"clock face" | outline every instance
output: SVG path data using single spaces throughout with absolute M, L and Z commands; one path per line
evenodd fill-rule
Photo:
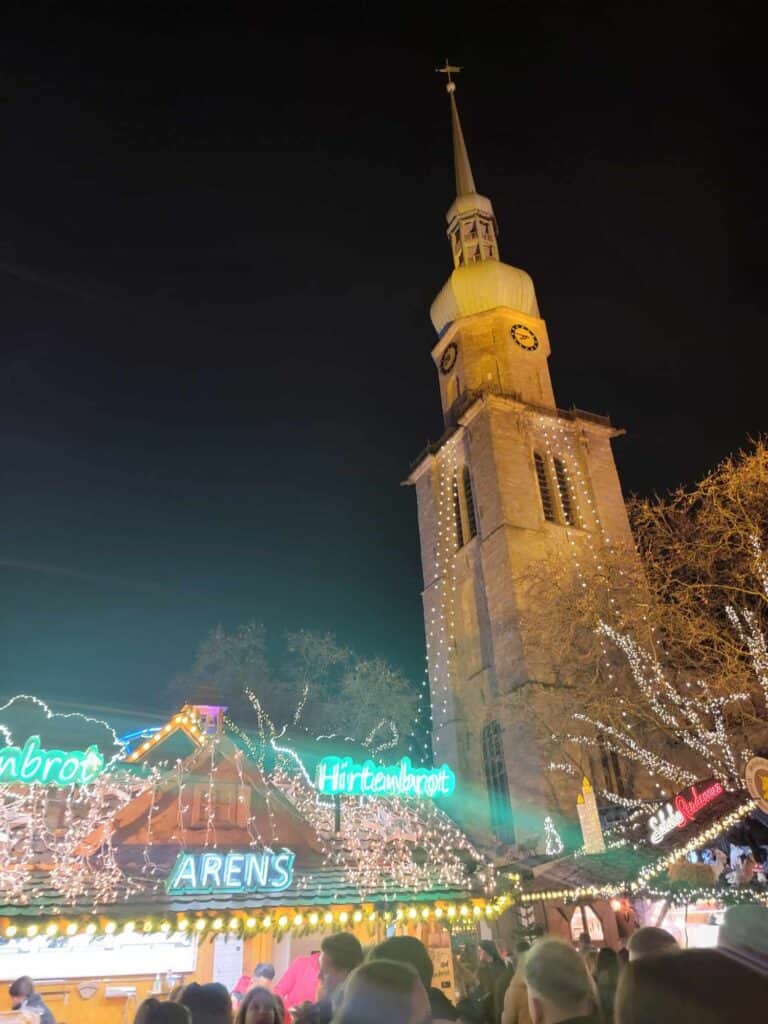
M 455 342 L 451 342 L 446 348 L 443 353 L 440 362 L 440 369 L 443 374 L 447 374 L 455 365 L 457 357 L 457 346 Z
M 538 348 L 539 341 L 535 333 L 528 327 L 522 324 L 515 324 L 510 329 L 513 340 L 522 348 L 529 351 L 532 351 Z

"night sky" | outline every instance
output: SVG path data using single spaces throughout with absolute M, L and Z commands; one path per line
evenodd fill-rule
M 691 481 L 765 425 L 762 375 L 767 331 L 763 292 L 765 218 L 758 64 L 745 55 L 746 15 L 732 5 L 727 16 L 711 6 L 518 3 L 429 7 L 163 3 L 72 5 L 27 3 L 4 24 L 0 52 L 0 135 L 3 157 L 0 250 L 0 696 L 20 691 L 95 706 L 164 710 L 167 681 L 190 664 L 198 641 L 212 625 L 262 620 L 276 639 L 291 627 L 330 630 L 365 654 L 381 653 L 418 680 L 425 666 L 415 496 L 400 485 L 419 450 L 442 430 L 427 308 L 451 269 L 443 216 L 453 197 L 448 105 L 437 67 L 447 57 L 464 66 L 457 94 L 478 188 L 494 200 L 503 259 L 531 272 L 553 345 L 551 364 L 558 404 L 609 414 L 628 433 L 615 447 L 625 491 L 647 493 Z

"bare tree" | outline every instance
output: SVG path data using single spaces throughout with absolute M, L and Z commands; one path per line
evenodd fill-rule
M 587 774 L 615 796 L 653 797 L 665 786 L 710 773 L 732 784 L 738 776 L 745 750 L 763 747 L 768 740 L 766 689 L 768 669 L 764 638 L 768 605 L 768 577 L 761 547 L 768 523 L 768 446 L 761 440 L 727 460 L 691 489 L 678 489 L 668 496 L 634 500 L 629 504 L 637 550 L 593 549 L 590 556 L 538 565 L 526 575 L 525 623 L 535 647 L 536 678 L 509 698 L 515 712 L 534 717 L 543 741 L 550 743 L 554 762 L 573 775 Z

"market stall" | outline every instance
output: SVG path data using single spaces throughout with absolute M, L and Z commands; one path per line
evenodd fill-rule
M 349 928 L 367 945 L 399 929 L 421 935 L 444 970 L 451 929 L 490 921 L 514 902 L 515 879 L 507 880 L 502 892 L 490 864 L 440 808 L 439 800 L 457 784 L 449 767 L 415 767 L 406 756 L 388 764 L 351 744 L 335 746 L 262 728 L 251 733 L 227 721 L 222 707 L 187 706 L 129 751 L 87 721 L 53 715 L 14 730 L 0 756 L 0 855 L 7 855 L 0 876 L 0 977 L 33 976 L 61 1022 L 125 1021 L 147 992 L 163 994 L 181 980 L 234 982 L 258 962 L 272 962 L 279 974 L 295 956 L 317 949 L 324 933 Z M 17 712 L 40 712 L 40 708 L 18 704 Z
M 534 908 L 540 925 L 550 932 L 574 941 L 585 931 L 594 945 L 618 946 L 640 925 L 658 925 L 669 929 L 683 946 L 714 946 L 725 907 L 732 903 L 759 902 L 768 904 L 768 804 L 758 790 L 768 779 L 768 760 L 758 776 L 758 757 L 747 768 L 747 788 L 730 792 L 716 779 L 702 780 L 668 799 L 629 812 L 617 827 L 596 841 L 600 851 L 588 853 L 584 850 L 541 863 L 523 885 L 522 905 Z

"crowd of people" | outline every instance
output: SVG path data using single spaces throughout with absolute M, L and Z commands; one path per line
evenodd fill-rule
M 434 963 L 424 943 L 412 936 L 394 936 L 365 952 L 355 935 L 344 932 L 325 937 L 320 949 L 296 960 L 276 985 L 273 965 L 261 963 L 230 990 L 218 983 L 181 985 L 163 1000 L 150 996 L 138 1009 L 133 1024 L 449 1024 L 735 1024 L 745 1018 L 768 1019 L 768 907 L 742 906 L 727 910 L 716 949 L 681 949 L 672 934 L 659 927 L 640 927 L 619 952 L 609 948 L 593 949 L 586 934 L 576 945 L 551 937 L 518 944 L 513 957 L 502 958 L 493 942 L 481 941 L 475 960 L 459 958 L 456 983 L 463 995 L 455 1004 L 433 983 Z M 13 1007 L 32 1011 L 43 1024 L 55 1023 L 29 977 L 22 977 L 9 987 Z

